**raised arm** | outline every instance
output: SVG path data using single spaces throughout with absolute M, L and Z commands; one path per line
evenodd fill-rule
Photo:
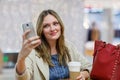
M 21 75 L 25 72 L 27 64 L 26 66 L 25 61 L 25 60 L 27 57 L 31 52 L 34 48 L 41 44 L 41 42 L 38 36 L 32 37 L 28 39 L 27 40 L 27 36 L 26 38 L 27 34 L 31 31 L 29 30 L 27 31 L 23 34 L 23 36 L 22 49 L 20 51 L 18 55 L 16 66 L 16 71 L 18 75 Z

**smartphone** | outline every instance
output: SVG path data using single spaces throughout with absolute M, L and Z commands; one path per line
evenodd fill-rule
M 23 32 L 27 31 L 25 30 L 30 30 L 30 31 L 27 36 L 27 38 L 29 38 L 35 36 L 36 36 L 36 35 L 32 22 L 30 22 L 22 24 Z

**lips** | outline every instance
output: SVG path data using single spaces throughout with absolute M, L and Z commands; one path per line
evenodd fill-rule
M 50 35 L 55 36 L 57 33 L 58 32 L 51 32 Z

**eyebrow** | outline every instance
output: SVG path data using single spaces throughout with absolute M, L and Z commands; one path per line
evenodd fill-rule
M 43 23 L 43 25 L 50 24 L 48 23 Z M 60 22 L 58 21 L 53 21 L 52 23 L 56 22 Z

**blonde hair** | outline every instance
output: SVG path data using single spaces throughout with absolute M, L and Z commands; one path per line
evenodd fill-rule
M 56 44 L 58 44 L 56 46 L 57 52 L 59 56 L 59 60 L 58 58 L 60 64 L 62 65 L 66 65 L 67 58 L 69 62 L 71 59 L 68 49 L 65 44 L 64 35 L 64 26 L 62 21 L 58 15 L 55 11 L 48 9 L 50 10 L 45 10 L 40 14 L 38 18 L 36 28 L 37 26 L 36 30 L 37 28 L 36 32 L 37 30 L 37 34 L 40 38 L 42 43 L 37 47 L 35 49 L 38 53 L 40 57 L 42 57 L 44 61 L 48 63 L 50 66 L 54 66 L 51 61 L 51 57 L 50 52 L 50 50 L 51 52 L 50 47 L 43 33 L 43 25 L 42 25 L 44 18 L 45 17 L 49 14 L 55 17 L 58 21 L 61 27 L 61 34 L 59 38 L 58 39 Z

